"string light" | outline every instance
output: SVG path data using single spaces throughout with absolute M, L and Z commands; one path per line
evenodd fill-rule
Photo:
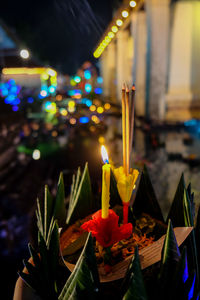
M 121 19 L 117 19 L 116 22 L 117 26 L 120 26 L 118 27 L 122 26 L 123 22 Z
M 123 12 L 122 10 L 122 16 L 125 18 L 127 18 L 129 14 L 128 11 L 124 10 Z
M 115 34 L 118 30 L 117 26 L 113 25 L 115 26 L 112 26 L 111 30 L 112 30 Z
M 129 7 L 134 7 L 138 4 L 134 1 L 130 1 L 129 5 L 131 6 Z
M 114 37 L 114 33 L 113 32 L 109 32 L 108 35 L 111 39 Z

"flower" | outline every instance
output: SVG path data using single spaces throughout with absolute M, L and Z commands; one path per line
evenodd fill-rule
M 125 174 L 124 169 L 122 166 L 118 168 L 114 168 L 113 171 L 117 182 L 117 186 L 119 194 L 123 202 L 128 203 L 130 200 L 132 193 L 133 190 L 135 186 L 135 183 L 137 179 L 139 174 L 138 170 L 134 169 L 131 169 L 129 174 L 127 175 Z
M 119 226 L 118 223 L 119 217 L 114 211 L 110 209 L 108 218 L 102 218 L 101 214 L 101 210 L 98 211 L 92 215 L 92 220 L 86 222 L 81 226 L 83 230 L 87 231 L 92 233 L 92 237 L 93 235 L 99 243 L 101 245 L 104 247 L 109 247 L 116 243 L 117 242 L 123 239 L 129 238 L 132 232 L 132 224 L 130 223 L 123 225 Z

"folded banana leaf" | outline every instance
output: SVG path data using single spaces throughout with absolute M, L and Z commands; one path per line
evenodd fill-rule
M 176 269 L 180 257 L 180 253 L 176 239 L 172 225 L 171 220 L 169 220 L 168 225 L 167 233 L 165 239 L 162 251 L 161 264 L 159 276 L 158 278 L 159 282 L 159 286 L 160 296 L 163 295 L 162 299 L 168 299 L 172 298 L 171 293 L 172 293 L 171 288 L 173 281 L 173 276 Z
M 85 299 L 96 299 L 99 293 L 99 278 L 93 244 L 93 240 L 91 234 L 89 234 L 84 248 L 74 269 L 67 281 L 58 299 L 61 300 L 74 299 L 72 300 Z
M 85 167 L 83 172 L 82 175 L 79 167 L 76 177 L 74 174 L 71 189 L 70 199 L 67 217 L 66 223 L 69 225 L 73 224 L 76 221 L 85 217 L 93 212 L 95 207 L 95 202 L 94 204 L 93 198 L 91 184 L 89 172 L 88 168 L 88 164 L 86 162 Z
M 139 216 L 143 213 L 145 213 L 156 219 L 161 221 L 164 222 L 163 216 L 153 188 L 146 166 L 144 164 L 144 168 L 141 175 L 138 188 L 136 192 L 136 196 L 132 208 L 133 213 L 135 216 Z
M 122 299 L 125 300 L 148 300 L 143 279 L 140 263 L 139 255 L 138 251 L 138 247 L 136 247 L 135 252 L 135 253 L 127 271 L 122 287 L 122 291 L 126 290 L 126 291 Z
M 188 248 L 184 247 L 179 261 L 177 265 L 176 271 L 175 271 L 173 279 L 173 285 L 172 290 L 174 291 L 173 296 L 173 300 L 178 299 L 180 296 L 180 299 L 184 299 L 183 298 L 186 293 L 186 284 L 185 284 L 189 277 L 189 273 L 187 255 L 187 249 Z
M 177 188 L 172 204 L 167 218 L 167 223 L 169 220 L 169 218 L 172 222 L 174 227 L 183 227 L 187 225 L 185 225 L 184 208 L 184 202 L 187 202 L 183 199 L 187 198 L 187 192 L 185 186 L 184 175 L 182 174 L 178 185 Z
M 19 272 L 19 276 L 26 282 L 28 286 L 35 290 L 38 295 L 43 299 L 53 299 L 51 300 L 57 299 L 58 295 L 57 294 L 57 274 L 59 262 L 59 237 L 58 226 L 55 220 L 50 232 L 49 240 L 49 244 L 47 245 L 45 240 L 39 230 L 38 239 L 38 254 L 30 244 L 29 246 L 29 250 L 31 257 L 31 261 L 24 261 L 24 266 L 26 267 L 26 271 Z

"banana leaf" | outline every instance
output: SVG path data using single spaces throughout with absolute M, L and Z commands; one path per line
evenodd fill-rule
M 64 185 L 63 174 L 61 171 L 59 178 L 57 189 L 56 197 L 55 202 L 53 215 L 54 217 L 58 222 L 59 227 L 60 227 L 64 226 L 66 219 L 66 210 L 64 201 L 65 199 L 65 190 Z
M 144 168 L 141 175 L 138 188 L 136 194 L 135 200 L 132 207 L 133 214 L 136 216 L 140 216 L 143 213 L 145 213 L 156 219 L 161 221 L 164 222 L 163 216 L 153 188 L 146 166 L 144 164 Z
M 19 274 L 23 280 L 27 283 L 27 285 L 36 291 L 36 293 L 42 297 L 42 299 L 57 299 L 57 285 L 56 281 L 57 277 L 57 272 L 59 261 L 59 239 L 58 226 L 55 220 L 51 229 L 49 240 L 49 244 L 48 246 L 43 236 L 39 230 L 38 235 L 38 249 L 39 255 L 30 244 L 29 249 L 33 264 L 28 261 L 24 261 L 24 264 L 28 272 L 28 274 L 24 272 L 19 272 Z
M 172 298 L 171 294 L 171 289 L 174 273 L 177 267 L 177 261 L 178 263 L 180 257 L 180 253 L 176 239 L 172 225 L 171 220 L 169 220 L 168 225 L 168 227 L 162 251 L 161 264 L 160 271 L 158 279 L 159 279 L 159 285 L 160 295 L 163 295 L 163 299 L 168 299 Z
M 173 281 L 173 298 L 174 300 L 179 298 L 182 299 L 183 299 L 187 291 L 186 288 L 186 284 L 185 284 L 189 277 L 189 273 L 187 255 L 187 249 L 188 248 L 184 247 L 179 261 L 177 265 L 176 272 L 175 270 Z
M 85 246 L 73 271 L 67 281 L 58 299 L 60 300 L 71 299 L 94 299 L 98 296 L 99 290 L 99 284 L 100 286 L 98 271 L 97 267 L 96 258 L 93 245 L 93 240 L 91 234 L 88 234 L 88 238 L 86 242 Z
M 196 272 L 194 271 L 191 276 L 190 276 L 186 282 L 186 287 L 185 298 L 182 299 L 184 300 L 192 300 L 196 298 L 197 296 L 197 285 L 196 276 Z
M 198 256 L 199 268 L 200 271 L 200 255 L 199 257 L 200 251 L 200 204 L 199 206 L 197 216 L 196 224 L 195 229 L 195 234 L 196 244 Z
M 148 300 L 145 288 L 139 258 L 138 247 L 135 248 L 135 253 L 134 257 L 131 262 L 127 271 L 124 282 L 123 281 L 122 291 L 127 288 L 127 289 L 123 297 L 123 300 Z
M 65 224 L 66 215 L 66 211 L 64 203 L 65 198 L 64 185 L 63 179 L 63 175 L 61 172 L 59 179 L 57 189 L 56 197 L 54 200 L 51 194 L 47 185 L 45 186 L 44 205 L 45 206 L 42 206 L 38 198 L 37 201 L 37 209 L 36 213 L 37 219 L 37 225 L 40 232 L 44 238 L 47 244 L 48 242 L 48 238 L 50 233 L 49 233 L 54 220 L 57 220 L 59 225 L 61 226 Z
M 95 204 L 94 204 L 91 185 L 90 177 L 88 168 L 88 164 L 86 162 L 84 170 L 82 175 L 81 176 L 80 167 L 78 170 L 77 175 L 73 177 L 73 181 L 72 183 L 70 199 L 67 217 L 66 223 L 69 225 L 73 224 L 77 220 L 85 217 L 93 212 Z
M 186 240 L 184 244 L 187 246 L 188 252 L 188 262 L 190 270 L 195 270 L 196 274 L 196 281 L 198 285 L 199 283 L 199 267 L 197 250 L 195 233 L 194 230 L 193 230 Z M 191 200 L 188 195 L 187 191 L 186 190 L 184 191 L 183 204 L 184 222 L 185 226 L 189 226 L 193 227 L 194 226 L 194 222 L 191 205 L 192 205 Z
M 184 207 L 183 209 L 184 201 L 184 197 L 186 197 L 186 191 L 184 179 L 184 175 L 182 173 L 176 192 L 171 206 L 167 219 L 167 223 L 169 220 L 169 218 L 172 222 L 174 227 L 183 227 L 187 225 L 185 225 L 184 212 Z
M 194 221 L 195 215 L 195 205 L 194 198 L 194 194 L 191 189 L 191 184 L 190 182 L 187 188 L 187 193 L 190 201 L 191 207 L 191 211 L 193 219 Z

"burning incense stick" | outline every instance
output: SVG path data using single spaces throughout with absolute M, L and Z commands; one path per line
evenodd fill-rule
M 125 102 L 125 84 L 123 84 L 122 91 L 122 131 L 123 147 L 123 165 L 125 171 L 126 169 L 126 118 L 125 113 L 126 115 Z
M 129 90 L 126 86 L 126 90 L 125 105 L 125 116 L 126 122 L 125 120 L 126 124 L 126 139 L 125 137 L 126 141 L 126 175 L 130 174 L 129 173 L 129 166 L 130 154 L 129 149 L 130 151 L 130 119 L 129 114 L 130 116 L 129 109 Z
M 134 125 L 134 112 L 135 108 L 134 110 L 135 102 L 134 104 L 135 100 L 135 85 L 132 86 L 131 95 L 131 103 L 130 114 L 131 112 L 130 121 L 130 146 L 129 144 L 130 150 L 130 154 L 131 156 L 132 148 L 133 141 Z

